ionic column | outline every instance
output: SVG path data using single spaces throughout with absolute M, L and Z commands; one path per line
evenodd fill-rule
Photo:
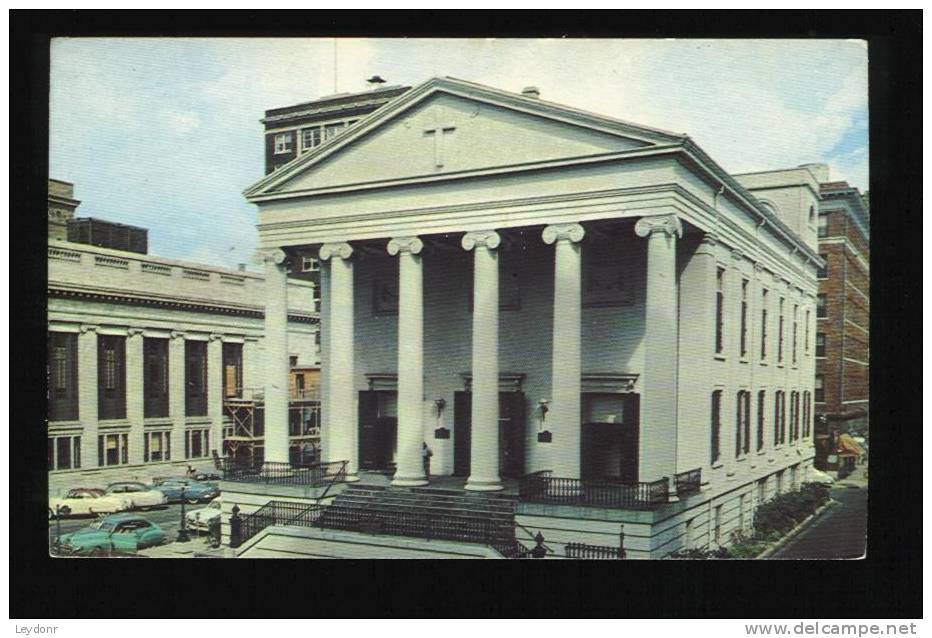
M 127 333 L 126 346 L 126 413 L 130 426 L 128 441 L 128 461 L 131 466 L 144 463 L 143 449 L 144 421 L 144 339 L 141 328 L 130 328 Z
M 548 421 L 552 424 L 553 444 L 552 467 L 554 477 L 580 478 L 581 408 L 581 242 L 585 235 L 585 230 L 579 223 L 550 225 L 544 229 L 542 237 L 546 244 L 555 244 L 554 279 L 554 306 L 552 348 L 552 390 L 551 405 Z
M 676 277 L 676 238 L 682 236 L 682 225 L 675 215 L 643 217 L 634 225 L 637 236 L 648 238 L 646 278 L 645 326 L 644 337 L 645 352 L 640 407 L 640 480 L 648 483 L 669 476 L 673 490 L 673 476 L 676 471 L 678 326 L 678 291 Z M 733 419 L 729 419 L 730 412 L 722 411 L 722 428 L 733 427 Z M 722 456 L 733 454 L 733 449 L 722 447 Z
M 286 255 L 280 248 L 262 252 L 265 269 L 265 304 L 263 378 L 264 388 L 264 461 L 269 462 L 289 463 L 288 419 L 289 389 L 289 365 L 287 323 L 287 272 Z
M 392 484 L 399 486 L 418 486 L 428 484 L 423 468 L 422 447 L 424 440 L 423 415 L 423 274 L 420 254 L 424 243 L 417 237 L 391 238 L 387 247 L 389 255 L 399 255 L 398 375 L 398 414 L 396 471 Z
M 322 434 L 324 461 L 347 461 L 347 480 L 357 480 L 358 448 L 356 441 L 357 422 L 354 371 L 354 285 L 353 248 L 349 243 L 325 243 L 319 250 L 320 261 L 329 263 L 329 276 L 327 280 L 327 298 L 322 297 L 322 302 L 325 306 L 327 329 L 327 339 L 322 339 L 322 347 L 326 348 L 325 365 L 326 380 L 322 406 L 326 426 Z
M 470 475 L 464 489 L 479 491 L 492 491 L 504 489 L 499 474 L 499 382 L 498 347 L 499 315 L 499 264 L 496 250 L 500 244 L 500 236 L 495 231 L 467 232 L 462 241 L 464 250 L 474 250 L 474 292 L 472 336 L 472 410 L 471 414 L 472 442 Z
M 211 447 L 221 451 L 223 410 L 223 353 L 222 334 L 211 334 L 207 349 L 207 396 L 208 404 L 207 409 L 211 424 L 209 442 Z M 183 445 L 183 438 L 177 445 Z M 183 446 L 175 449 L 180 449 L 183 455 Z M 206 454 L 210 455 L 210 450 L 207 450 Z M 177 457 L 180 461 L 181 454 Z
M 79 407 L 78 416 L 82 424 L 81 457 L 81 468 L 85 469 L 97 467 L 98 461 L 97 447 L 98 427 L 98 351 L 96 326 L 86 325 L 81 325 L 78 340 L 78 395 Z

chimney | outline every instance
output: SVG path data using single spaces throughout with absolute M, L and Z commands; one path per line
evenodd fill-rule
M 534 86 L 528 86 L 521 90 L 521 94 L 526 97 L 533 98 L 540 98 L 540 92 L 538 87 Z
M 800 165 L 800 168 L 805 168 L 809 170 L 820 184 L 830 182 L 830 173 L 828 164 L 818 163 L 809 163 Z
M 241 272 L 245 272 L 246 270 L 246 264 L 244 263 L 239 263 L 237 264 L 238 268 L 238 271 Z

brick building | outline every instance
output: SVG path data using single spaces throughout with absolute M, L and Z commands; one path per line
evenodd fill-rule
M 820 177 L 821 199 L 818 224 L 818 250 L 826 265 L 819 273 L 819 289 L 817 308 L 815 403 L 817 434 L 827 435 L 833 430 L 866 435 L 868 424 L 869 386 L 869 330 L 870 300 L 869 245 L 870 235 L 868 198 L 846 182 L 828 182 L 826 169 Z

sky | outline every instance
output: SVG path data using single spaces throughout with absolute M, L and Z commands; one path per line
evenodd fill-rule
M 266 109 L 290 105 L 336 93 L 367 90 L 365 79 L 377 73 L 391 84 L 416 85 L 434 76 L 450 76 L 517 92 L 529 84 L 539 87 L 543 99 L 690 136 L 727 171 L 734 173 L 792 167 L 816 161 L 830 165 L 831 180 L 846 180 L 863 191 L 868 188 L 867 46 L 860 40 L 683 40 L 323 39 L 67 38 L 53 40 L 51 52 L 49 177 L 74 182 L 79 214 L 148 228 L 151 254 L 231 267 L 244 262 L 254 271 L 257 210 L 241 193 L 264 175 L 263 127 L 259 121 Z

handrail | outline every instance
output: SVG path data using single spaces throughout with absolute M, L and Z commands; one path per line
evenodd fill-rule
M 527 502 L 602 507 L 615 507 L 625 509 L 651 509 L 667 502 L 669 495 L 669 479 L 665 477 L 656 481 L 631 483 L 612 477 L 596 479 L 585 479 L 554 477 L 551 470 L 543 470 L 524 476 L 519 485 L 519 498 Z
M 248 461 L 240 461 L 226 457 L 219 460 L 224 481 L 253 483 L 319 486 L 331 484 L 341 477 L 345 478 L 347 461 L 318 462 L 307 464 L 296 464 L 277 462 L 252 463 Z
M 695 493 L 701 490 L 701 468 L 697 468 L 689 471 L 679 473 L 674 476 L 674 482 L 677 495 L 681 496 Z

